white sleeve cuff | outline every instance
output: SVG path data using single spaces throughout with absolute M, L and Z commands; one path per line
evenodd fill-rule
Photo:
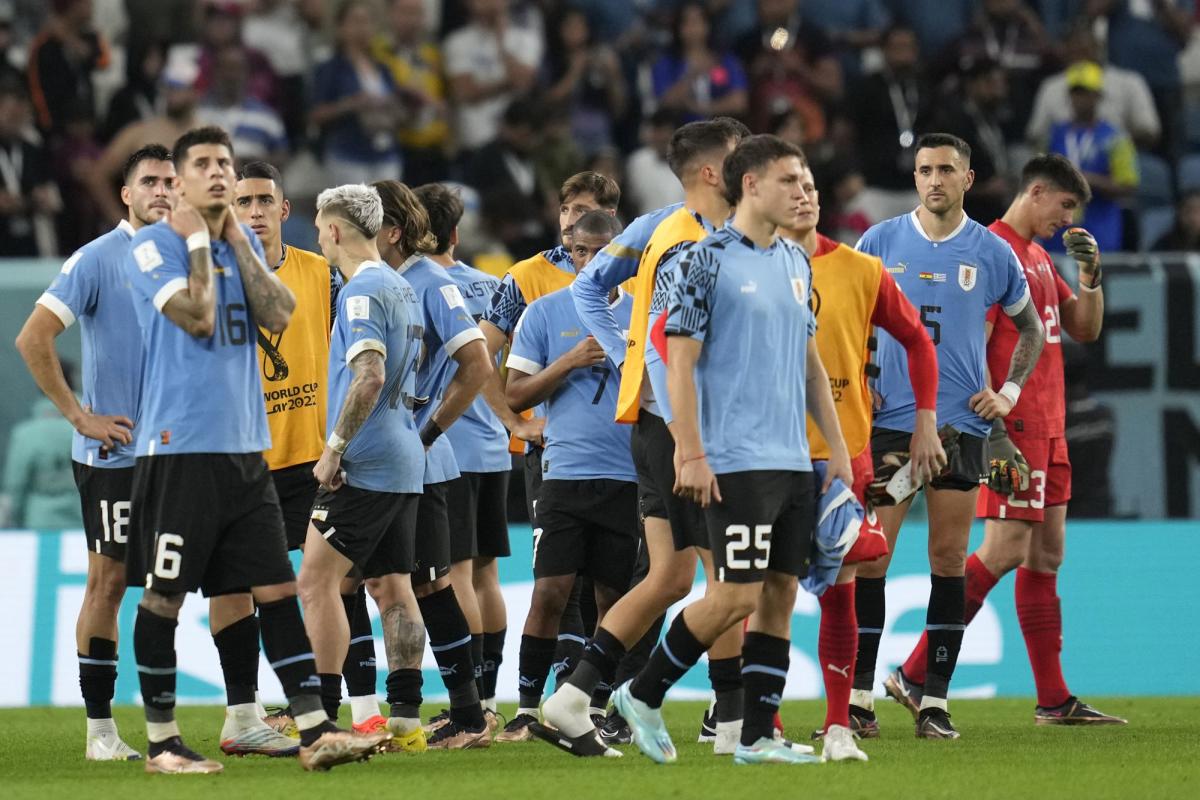
M 1011 305 L 1004 307 L 1004 311 L 1007 316 L 1013 317 L 1022 312 L 1025 307 L 1030 301 L 1031 298 L 1028 286 L 1026 286 L 1023 295 L 1016 302 Z
M 485 334 L 476 326 L 463 331 L 444 344 L 444 349 L 450 358 L 463 346 L 475 340 L 486 341 Z
M 356 356 L 365 351 L 372 350 L 379 352 L 386 360 L 387 352 L 386 344 L 376 339 L 363 339 L 353 344 L 346 352 L 346 362 L 348 366 Z
M 178 277 L 170 280 L 160 288 L 153 298 L 153 302 L 155 309 L 161 313 L 166 304 L 175 294 L 188 288 L 188 279 L 183 277 Z
M 76 317 L 69 307 L 57 297 L 45 291 L 35 303 L 42 306 L 56 315 L 63 324 L 64 328 L 68 328 L 76 321 Z
M 506 364 L 509 369 L 514 369 L 529 375 L 535 375 L 543 369 L 543 365 L 531 360 L 510 353 Z

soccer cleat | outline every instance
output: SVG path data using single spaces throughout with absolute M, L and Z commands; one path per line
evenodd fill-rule
M 483 712 L 489 738 L 494 738 L 498 730 L 502 727 L 504 720 L 502 716 L 496 711 L 486 708 Z
M 464 727 L 448 718 L 446 723 L 438 728 L 428 737 L 428 749 L 443 750 L 483 749 L 491 746 L 492 742 L 486 724 L 481 729 L 474 731 Z
M 739 743 L 734 754 L 734 764 L 741 765 L 770 764 L 805 764 L 820 763 L 821 759 L 813 755 L 797 752 L 782 739 L 761 737 L 751 746 L 746 746 Z
M 883 684 L 886 694 L 898 703 L 908 709 L 915 719 L 919 716 L 921 702 L 923 695 L 923 686 L 909 681 L 903 672 L 902 668 L 896 668 L 885 680 Z
M 632 696 L 629 691 L 630 683 L 626 682 L 616 689 L 612 697 L 615 707 L 631 728 L 633 741 L 645 755 L 658 763 L 667 764 L 677 761 L 677 753 L 663 720 L 659 709 L 653 709 Z
M 226 726 L 222 731 L 220 748 L 225 755 L 242 756 L 257 754 L 278 757 L 293 756 L 297 754 L 300 746 L 298 741 L 280 733 L 261 720 L 254 718 L 252 722 L 237 726 L 231 718 L 227 718 Z
M 874 711 L 851 704 L 849 708 L 850 730 L 861 739 L 874 738 L 879 738 L 879 725 Z
M 868 756 L 856 744 L 854 735 L 849 728 L 839 725 L 831 725 L 823 737 L 821 761 L 846 761 L 851 760 L 868 761 Z
M 1062 705 L 1051 708 L 1037 706 L 1035 712 L 1035 725 L 1127 725 L 1127 720 L 1114 716 L 1105 714 L 1085 703 L 1072 695 Z
M 502 731 L 495 737 L 495 741 L 499 743 L 521 742 L 530 741 L 533 736 L 529 729 L 530 725 L 538 721 L 534 716 L 527 714 L 518 714 L 514 719 L 507 723 Z
M 578 757 L 622 757 L 622 753 L 608 746 L 602 742 L 595 730 L 573 737 L 569 737 L 554 728 L 535 722 L 529 725 L 528 729 L 533 736 Z
M 715 734 L 712 738 L 714 755 L 731 755 L 735 753 L 740 741 L 742 720 L 715 723 Z
M 300 748 L 299 761 L 302 768 L 308 771 L 326 771 L 335 766 L 356 761 L 365 761 L 387 746 L 391 732 L 382 731 L 366 734 L 355 733 L 350 731 L 339 730 L 324 733 L 310 746 Z
M 165 742 L 165 749 L 156 755 L 148 758 L 145 764 L 146 773 L 169 774 L 214 774 L 223 771 L 223 765 L 218 762 L 205 758 L 184 745 L 180 737 L 175 736 Z
M 626 745 L 632 743 L 632 732 L 622 716 L 615 708 L 610 710 L 602 725 L 597 728 L 600 739 L 607 745 Z
M 392 737 L 386 744 L 386 751 L 391 752 L 398 752 L 419 753 L 427 750 L 427 738 L 424 729 L 419 725 L 410 731 L 404 732 L 399 731 L 399 720 L 387 719 L 384 730 Z
M 378 714 L 373 716 L 361 723 L 354 723 L 351 730 L 356 733 L 373 733 L 387 729 L 387 719 Z
M 142 755 L 124 742 L 114 729 L 111 733 L 106 733 L 99 735 L 88 735 L 87 740 L 85 754 L 87 760 L 94 761 L 134 761 L 142 759 Z
M 717 733 L 715 710 L 716 700 L 714 698 L 707 707 L 703 716 L 700 731 L 697 740 L 698 743 L 712 743 L 716 741 Z
M 926 739 L 958 739 L 960 735 L 950 722 L 950 715 L 944 709 L 930 707 L 921 709 L 916 724 L 916 737 Z
M 442 709 L 439 713 L 431 717 L 426 725 L 423 726 L 426 733 L 430 734 L 436 731 L 445 725 L 450 721 L 450 714 L 449 709 Z
M 262 718 L 263 722 L 277 732 L 292 739 L 299 739 L 299 731 L 288 708 L 268 707 L 266 716 Z

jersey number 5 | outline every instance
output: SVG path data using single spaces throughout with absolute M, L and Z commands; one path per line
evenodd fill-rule
M 931 340 L 936 347 L 940 342 L 940 322 L 932 317 L 933 315 L 938 314 L 942 311 L 942 306 L 922 305 L 920 308 L 920 318 L 923 325 L 928 328 Z

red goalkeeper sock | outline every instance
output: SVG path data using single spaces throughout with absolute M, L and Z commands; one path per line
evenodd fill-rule
M 968 558 L 965 567 L 965 595 L 964 624 L 969 624 L 981 607 L 987 595 L 998 582 L 998 577 L 991 573 L 975 553 Z M 919 641 L 902 667 L 904 674 L 911 682 L 923 685 L 925 681 L 928 644 L 927 635 L 923 632 Z
M 1060 601 L 1056 591 L 1056 574 L 1037 572 L 1021 567 L 1017 571 L 1015 593 L 1017 615 L 1025 641 L 1037 689 L 1038 706 L 1055 707 L 1065 702 L 1070 695 L 1061 670 L 1062 624 Z
M 857 621 L 855 610 L 855 582 L 830 586 L 820 597 L 821 614 L 818 644 L 818 655 L 822 673 L 827 701 L 826 730 L 832 725 L 849 726 L 849 702 L 854 673 L 854 665 L 858 644 Z

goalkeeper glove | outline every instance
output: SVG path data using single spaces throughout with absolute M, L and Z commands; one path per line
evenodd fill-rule
M 1101 279 L 1100 256 L 1098 245 L 1094 237 L 1087 231 L 1080 227 L 1071 227 L 1063 235 L 1063 240 L 1066 251 L 1077 263 L 1080 275 L 1080 283 L 1090 289 L 1098 288 Z
M 1002 419 L 995 419 L 988 441 L 989 447 L 989 473 L 987 485 L 992 491 L 1005 496 L 1013 494 L 1013 492 L 1029 485 L 1031 471 L 1028 462 L 1009 437 Z

